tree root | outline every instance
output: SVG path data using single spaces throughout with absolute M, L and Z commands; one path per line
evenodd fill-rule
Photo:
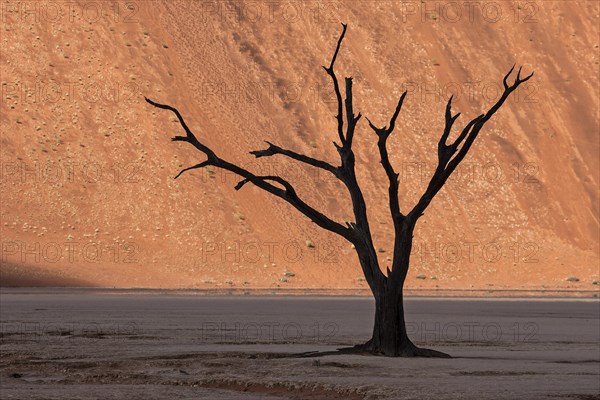
M 390 354 L 374 347 L 372 339 L 363 344 L 359 344 L 352 347 L 338 349 L 339 352 L 348 354 L 349 353 L 367 353 L 375 355 L 394 357 L 413 357 L 436 358 L 453 358 L 449 354 L 436 350 L 418 347 L 411 342 L 398 350 L 398 354 Z
M 424 348 L 420 348 L 413 345 L 415 347 L 412 349 L 408 349 L 409 351 L 403 354 L 400 354 L 401 357 L 416 357 L 437 358 L 453 358 L 449 354 L 439 351 L 431 349 Z

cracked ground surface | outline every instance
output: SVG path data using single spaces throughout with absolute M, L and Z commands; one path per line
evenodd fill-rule
M 300 357 L 301 353 L 330 351 L 365 340 L 369 336 L 373 305 L 370 299 L 346 297 L 209 297 L 167 294 L 151 295 L 131 291 L 121 294 L 71 290 L 2 290 L 1 301 L 0 375 L 2 399 L 115 399 L 119 398 L 140 399 L 186 398 L 195 399 L 472 399 L 598 399 L 600 392 L 599 327 L 598 300 L 407 299 L 408 327 L 415 342 L 450 353 L 454 359 L 395 359 L 362 355 L 312 355 Z

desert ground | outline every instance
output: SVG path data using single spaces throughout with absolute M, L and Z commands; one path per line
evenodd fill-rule
M 566 399 L 600 399 L 600 302 L 596 299 L 525 299 L 409 298 L 406 303 L 408 328 L 415 342 L 452 354 L 452 359 L 409 359 L 327 353 L 365 340 L 369 337 L 374 303 L 365 297 L 208 296 L 162 291 L 144 291 L 72 289 L 3 289 L 0 295 L 2 318 L 0 375 L 3 399 L 162 399 L 166 398 L 213 399 Z

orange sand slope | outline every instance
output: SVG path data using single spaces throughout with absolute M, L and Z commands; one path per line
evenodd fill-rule
M 339 76 L 354 76 L 355 109 L 379 125 L 385 125 L 402 90 L 410 90 L 390 144 L 391 161 L 400 175 L 402 211 L 409 211 L 423 191 L 436 164 L 435 149 L 444 124 L 443 112 L 447 98 L 454 93 L 454 111 L 461 111 L 458 127 L 493 103 L 500 93 L 502 78 L 513 63 L 523 64 L 526 74 L 535 69 L 535 77 L 519 89 L 481 134 L 461 167 L 434 201 L 417 227 L 408 288 L 484 289 L 599 289 L 599 224 L 599 3 L 592 1 L 499 2 L 464 5 L 454 2 L 271 2 L 153 1 L 72 3 L 33 1 L 2 4 L 1 53 L 1 189 L 2 285 L 191 288 L 366 288 L 351 244 L 320 229 L 288 205 L 249 185 L 235 192 L 236 177 L 218 170 L 195 170 L 174 181 L 177 171 L 204 159 L 190 146 L 168 140 L 182 129 L 170 113 L 148 106 L 142 96 L 178 107 L 197 136 L 224 158 L 262 174 L 278 173 L 292 181 L 305 201 L 339 221 L 352 219 L 348 194 L 334 179 L 281 157 L 256 160 L 247 152 L 265 147 L 264 140 L 335 163 L 335 109 L 330 82 L 320 65 L 328 64 L 343 22 L 350 26 L 336 65 Z M 355 137 L 358 177 L 364 191 L 383 268 L 390 262 L 393 227 L 388 213 L 386 176 L 379 164 L 374 133 L 361 120 Z

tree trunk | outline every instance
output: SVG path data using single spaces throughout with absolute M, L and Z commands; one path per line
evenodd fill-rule
M 363 349 L 374 353 L 392 357 L 434 357 L 451 358 L 448 354 L 434 350 L 420 348 L 413 344 L 408 336 L 404 317 L 403 296 L 402 288 L 394 288 L 401 285 L 390 285 L 393 287 L 386 287 L 385 293 L 381 293 L 376 298 L 376 310 L 372 337 L 363 347 Z
M 405 325 L 403 304 L 402 297 L 402 290 L 397 294 L 392 290 L 388 290 L 378 295 L 375 302 L 376 306 L 373 332 L 370 344 L 372 351 L 388 356 L 392 356 L 409 355 L 414 347 L 407 334 Z
M 394 249 L 394 264 L 390 272 L 389 268 L 386 280 L 372 284 L 372 289 L 376 306 L 372 338 L 366 344 L 356 347 L 360 350 L 365 350 L 377 354 L 393 357 L 443 357 L 447 358 L 451 356 L 438 351 L 420 348 L 413 344 L 407 333 L 405 321 L 403 299 L 403 287 L 409 268 L 411 250 L 416 219 L 410 219 L 403 222 L 396 233 L 396 241 Z M 361 254 L 365 249 L 356 247 L 364 271 L 369 269 L 364 267 L 370 263 L 377 263 L 376 254 Z

